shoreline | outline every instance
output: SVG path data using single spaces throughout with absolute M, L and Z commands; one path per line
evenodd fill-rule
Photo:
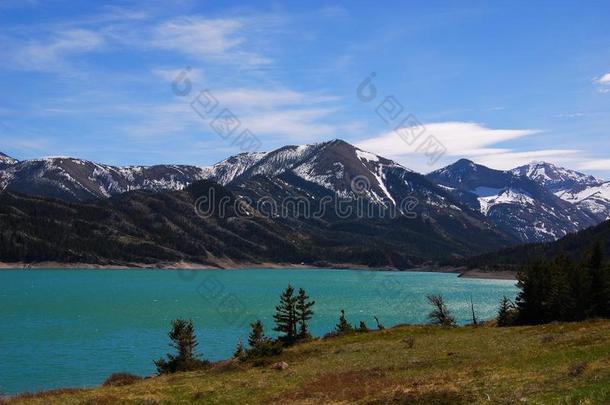
M 395 271 L 457 274 L 457 278 L 464 278 L 498 280 L 516 280 L 516 271 L 487 271 L 479 269 L 468 269 L 464 267 L 440 266 L 424 266 L 407 269 L 401 269 L 386 267 L 371 267 L 357 264 L 341 263 L 312 264 L 278 263 L 238 263 L 230 261 L 220 261 L 215 264 L 206 264 L 186 262 L 160 263 L 154 265 L 142 263 L 112 264 L 72 263 L 50 262 L 28 263 L 10 263 L 0 262 L 0 270 L 35 270 L 39 269 L 54 270 L 65 270 L 76 269 L 93 270 L 97 269 L 104 270 L 229 270 L 256 269 L 320 269 L 324 268 L 342 270 Z

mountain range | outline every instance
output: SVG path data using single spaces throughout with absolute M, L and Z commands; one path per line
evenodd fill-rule
M 309 247 L 294 241 L 293 252 L 304 262 L 308 256 L 305 252 L 324 240 L 328 248 L 336 249 L 331 256 L 341 261 L 364 262 L 351 254 L 362 248 L 368 258 L 373 250 L 384 257 L 377 264 L 398 267 L 428 260 L 470 256 L 521 243 L 554 241 L 568 234 L 596 225 L 610 217 L 610 183 L 585 174 L 540 162 L 505 171 L 491 169 L 464 159 L 444 168 L 425 175 L 417 173 L 391 160 L 360 149 L 340 139 L 311 145 L 287 146 L 268 152 L 241 153 L 209 167 L 170 165 L 118 167 L 67 157 L 48 158 L 20 161 L 0 153 L 0 188 L 10 201 L 31 200 L 18 195 L 25 195 L 67 206 L 101 206 L 121 211 L 115 203 L 137 197 L 152 203 L 153 195 L 161 193 L 183 201 L 172 206 L 184 206 L 191 198 L 180 192 L 195 184 L 217 184 L 219 192 L 249 201 L 254 217 L 263 217 L 270 229 L 296 232 L 302 240 L 310 240 Z M 348 199 L 354 211 L 358 200 L 365 201 L 368 206 L 382 211 L 393 208 L 399 213 L 398 218 L 344 216 L 323 205 L 329 200 Z M 323 213 L 319 216 L 305 215 L 297 203 L 281 209 L 289 211 L 271 216 L 260 210 L 260 203 L 271 198 L 276 202 L 293 198 L 307 202 L 306 210 Z M 201 259 L 172 248 L 177 252 L 171 259 L 190 260 Z M 254 260 L 266 260 L 270 258 L 245 251 L 245 255 Z M 215 246 L 227 246 L 220 236 Z M 167 215 L 177 222 L 178 211 Z M 352 252 L 343 256 L 337 253 L 341 249 Z M 146 209 L 153 215 L 156 203 Z

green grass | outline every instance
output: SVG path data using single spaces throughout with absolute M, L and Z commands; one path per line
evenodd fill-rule
M 294 347 L 264 364 L 240 363 L 229 361 L 216 364 L 208 370 L 146 379 L 128 386 L 42 393 L 14 398 L 13 403 L 101 404 L 120 403 L 149 404 L 162 403 L 241 404 L 277 403 L 286 404 L 351 403 L 374 404 L 470 404 L 474 403 L 497 404 L 610 404 L 610 321 L 590 321 L 582 323 L 551 324 L 542 326 L 506 328 L 484 327 L 443 328 L 428 326 L 406 326 L 384 331 L 320 340 Z M 271 369 L 270 363 L 286 361 L 290 368 L 282 371 Z

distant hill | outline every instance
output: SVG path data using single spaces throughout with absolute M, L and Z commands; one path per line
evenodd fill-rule
M 566 253 L 575 260 L 579 260 L 585 252 L 593 246 L 598 241 L 602 243 L 603 250 L 607 257 L 610 255 L 610 221 L 606 221 L 598 225 L 576 233 L 570 234 L 555 242 L 549 243 L 541 243 L 515 246 L 500 251 L 469 258 L 464 262 L 470 267 L 477 267 L 491 269 L 518 269 L 524 264 L 533 262 L 542 259 L 551 259 L 562 253 Z
M 277 181 L 262 177 L 251 180 L 257 183 L 242 190 L 239 184 L 228 188 L 207 180 L 196 182 L 184 190 L 167 192 L 135 191 L 85 203 L 68 203 L 60 200 L 22 195 L 4 191 L 0 193 L 0 262 L 36 262 L 85 263 L 107 265 L 138 265 L 161 266 L 179 262 L 187 262 L 223 267 L 261 263 L 302 263 L 314 266 L 337 265 L 357 265 L 406 269 L 428 262 L 470 256 L 478 252 L 495 250 L 512 242 L 508 237 L 487 227 L 484 222 L 474 217 L 432 212 L 425 207 L 419 207 L 416 218 L 361 218 L 356 216 L 338 217 L 333 209 L 316 219 L 292 214 L 269 216 L 253 207 L 236 204 L 238 194 L 277 191 Z M 312 184 L 297 183 L 288 191 L 290 196 L 313 192 Z M 209 214 L 200 217 L 195 208 Z M 215 198 L 210 202 L 208 197 L 213 191 Z

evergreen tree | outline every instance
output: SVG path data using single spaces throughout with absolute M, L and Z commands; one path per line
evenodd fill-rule
M 258 320 L 256 322 L 251 324 L 251 331 L 249 335 L 248 342 L 250 347 L 246 352 L 246 356 L 250 358 L 254 358 L 279 355 L 282 351 L 282 344 L 273 340 L 265 335 L 262 321 Z
M 561 254 L 551 262 L 539 262 L 525 268 L 523 272 L 518 275 L 518 286 L 521 290 L 517 298 L 517 324 L 537 324 L 558 321 L 577 321 L 596 316 L 610 316 L 610 270 L 603 265 L 603 256 L 600 243 L 596 243 L 583 258 L 579 265 L 574 265 L 567 255 Z
M 602 268 L 602 274 L 600 278 L 600 282 L 602 286 L 601 291 L 597 298 L 598 306 L 598 315 L 604 317 L 610 318 L 610 262 Z
M 292 344 L 296 341 L 297 335 L 297 322 L 296 307 L 297 299 L 294 295 L 294 289 L 290 284 L 280 297 L 280 302 L 278 306 L 276 306 L 276 311 L 274 318 L 276 325 L 274 330 L 283 334 L 279 339 L 286 344 Z
M 513 321 L 513 316 L 514 308 L 512 303 L 505 295 L 500 304 L 496 320 L 497 322 L 497 326 L 502 327 L 510 326 Z
M 172 328 L 168 335 L 171 341 L 170 346 L 177 350 L 177 355 L 167 354 L 167 359 L 161 359 L 154 362 L 157 368 L 159 374 L 173 373 L 180 371 L 188 371 L 197 369 L 203 367 L 207 362 L 201 360 L 196 356 L 195 349 L 199 345 L 195 336 L 193 324 L 191 320 L 176 319 L 172 323 Z
M 369 329 L 364 321 L 360 321 L 359 327 L 358 330 L 360 332 L 368 332 L 369 330 Z
M 310 297 L 306 295 L 305 291 L 301 287 L 298 294 L 296 304 L 296 317 L 299 323 L 299 338 L 304 339 L 310 337 L 310 334 L 308 328 L 307 323 L 312 317 L 314 313 L 311 308 L 315 305 L 315 301 L 309 301 Z
M 586 254 L 582 264 L 586 269 L 589 275 L 590 289 L 588 296 L 588 301 L 587 316 L 608 316 L 608 301 L 610 297 L 608 293 L 608 282 L 607 267 L 603 265 L 603 254 L 601 242 L 597 241 L 591 249 Z
M 243 359 L 245 356 L 246 355 L 246 351 L 243 344 L 241 340 L 239 340 L 237 344 L 236 348 L 233 355 L 233 358 L 238 359 Z
M 345 315 L 345 311 L 342 309 L 340 313 L 341 313 L 339 320 L 339 322 L 336 326 L 336 331 L 341 334 L 348 333 L 353 331 L 353 327 L 348 322 Z
M 559 255 L 550 265 L 550 280 L 548 294 L 543 305 L 545 316 L 548 322 L 557 320 L 562 321 L 568 321 L 575 319 L 576 305 L 574 297 L 574 293 L 570 282 L 571 276 L 574 272 L 573 266 L 570 259 L 565 255 Z
M 524 268 L 524 270 L 517 275 L 517 287 L 521 290 L 516 299 L 516 304 L 518 315 L 517 323 L 522 324 L 535 324 L 548 322 L 546 312 L 544 306 L 544 300 L 548 293 L 549 285 L 548 263 L 540 261 Z
M 264 335 L 264 328 L 262 323 L 259 319 L 256 322 L 251 324 L 251 331 L 248 338 L 248 343 L 251 348 L 256 348 L 270 339 Z
M 427 298 L 428 302 L 435 308 L 429 313 L 428 317 L 432 323 L 444 326 L 455 326 L 455 320 L 446 306 L 443 297 L 439 295 L 428 295 Z

